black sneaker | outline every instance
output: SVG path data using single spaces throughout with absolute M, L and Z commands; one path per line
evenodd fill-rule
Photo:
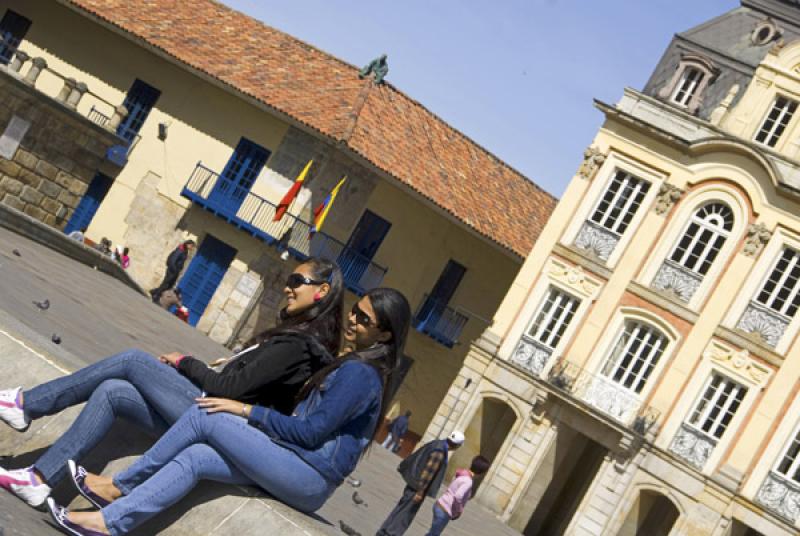
M 47 508 L 52 518 L 61 531 L 72 536 L 108 536 L 104 534 L 78 525 L 68 520 L 68 516 L 69 512 L 67 508 L 58 505 L 52 498 L 47 498 Z

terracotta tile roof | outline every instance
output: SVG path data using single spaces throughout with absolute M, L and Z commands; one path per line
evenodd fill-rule
M 390 84 L 379 86 L 359 79 L 355 67 L 252 18 L 211 0 L 60 0 L 118 27 L 136 38 L 254 98 L 348 148 L 431 201 L 479 233 L 522 257 L 528 254 L 556 203 L 556 199 Z

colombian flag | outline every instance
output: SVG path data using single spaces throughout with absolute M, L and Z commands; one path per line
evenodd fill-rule
M 347 177 L 343 176 L 342 178 L 325 199 L 314 211 L 314 221 L 309 234 L 312 234 L 320 230 L 337 195 L 340 189 L 344 183 Z
M 299 192 L 310 168 L 313 163 L 313 159 L 308 162 L 291 187 L 279 203 L 276 209 L 276 212 L 273 221 L 280 221 L 287 211 Z

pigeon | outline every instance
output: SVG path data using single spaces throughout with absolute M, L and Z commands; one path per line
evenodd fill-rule
M 354 491 L 352 497 L 353 502 L 357 505 L 362 505 L 366 507 L 368 506 L 366 502 L 361 498 L 357 491 Z
M 344 521 L 340 520 L 339 522 L 341 530 L 346 534 L 349 536 L 361 536 L 361 533 L 360 533 L 353 528 L 346 524 Z
M 45 300 L 41 302 L 35 301 L 31 302 L 42 311 L 47 311 L 45 310 L 49 309 L 50 305 L 49 299 L 45 299 Z
M 11 252 L 16 256 L 21 257 L 21 253 L 16 249 L 15 249 Z
M 61 339 L 59 335 L 57 334 L 53 334 L 51 338 L 52 342 L 57 345 L 61 343 Z

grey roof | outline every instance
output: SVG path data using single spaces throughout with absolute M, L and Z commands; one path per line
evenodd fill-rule
M 686 53 L 699 54 L 711 60 L 720 71 L 714 82 L 707 88 L 697 115 L 702 118 L 707 118 L 711 112 L 727 94 L 734 84 L 741 86 L 736 100 L 741 97 L 756 68 L 774 44 L 774 42 L 759 46 L 752 43 L 751 34 L 757 25 L 771 16 L 783 32 L 782 39 L 787 43 L 800 38 L 800 0 L 743 0 L 743 5 L 686 31 L 676 34 L 644 88 L 643 93 L 656 97 L 660 89 L 668 83 L 675 71 L 681 56 Z

